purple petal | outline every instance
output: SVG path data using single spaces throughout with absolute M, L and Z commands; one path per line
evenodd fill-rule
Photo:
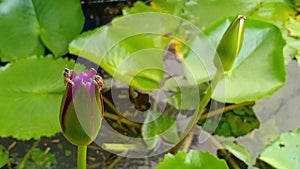
M 86 82 L 85 86 L 87 89 L 90 95 L 92 94 L 90 93 L 94 93 L 92 91 L 92 87 L 93 87 L 91 82 Z
M 73 79 L 77 76 L 76 72 L 74 71 L 72 71 L 70 78 Z
M 98 74 L 96 70 L 94 68 L 90 68 L 92 69 L 89 69 L 88 76 L 91 78 L 93 78 L 93 76 Z
M 73 94 L 76 93 L 76 92 L 79 88 L 82 82 L 82 78 L 81 80 L 79 76 L 75 76 L 77 77 L 74 77 L 73 81 L 74 83 Z
M 62 106 L 64 106 L 60 109 L 62 109 L 61 112 L 61 123 L 60 121 L 62 129 L 64 132 L 65 130 L 65 117 L 70 104 L 72 101 L 72 90 L 73 86 L 72 85 L 68 85 L 66 89 L 66 91 L 64 97 Z
M 83 72 L 81 72 L 79 78 L 84 82 L 86 82 L 87 81 L 89 77 L 88 77 L 87 73 Z

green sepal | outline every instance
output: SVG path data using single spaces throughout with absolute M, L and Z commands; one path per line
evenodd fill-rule
M 224 34 L 216 50 L 217 50 L 217 54 L 215 55 L 214 62 L 215 65 L 219 71 L 227 71 L 231 69 L 235 61 L 235 60 L 239 53 L 241 49 L 243 43 L 244 29 L 244 22 L 246 18 L 246 17 L 242 15 L 238 15 L 232 22 Z
M 71 84 L 68 84 L 65 94 L 62 101 L 62 105 L 60 115 L 60 120 L 63 134 L 67 140 L 71 143 L 75 145 L 88 145 L 93 142 L 98 134 L 100 129 L 103 116 L 102 102 L 98 85 L 95 83 L 95 93 L 94 91 L 95 96 L 90 96 L 90 94 L 86 87 L 82 83 L 78 90 L 69 92 L 69 91 L 72 86 Z M 72 100 L 69 104 L 67 101 L 68 99 L 72 98 L 70 95 L 74 95 Z M 64 113 L 63 106 L 67 106 Z

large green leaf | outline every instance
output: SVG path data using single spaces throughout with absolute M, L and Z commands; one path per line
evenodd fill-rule
M 148 111 L 146 121 L 142 126 L 142 135 L 144 140 L 148 146 L 148 149 L 153 149 L 157 144 L 160 138 L 161 138 L 171 143 L 176 143 L 179 141 L 179 137 L 177 131 L 177 127 L 175 119 L 167 115 L 158 113 L 153 111 Z
M 186 3 L 186 0 L 168 0 L 164 1 L 158 0 L 152 0 L 149 6 L 142 2 L 139 2 L 139 1 L 134 4 L 134 7 L 124 9 L 123 12 L 125 15 L 137 13 L 148 12 L 156 12 L 167 13 L 178 16 L 181 16 Z
M 198 30 L 189 23 L 187 23 L 183 26 L 183 19 L 171 15 L 159 13 L 142 13 L 121 17 L 112 21 L 111 25 L 104 26 L 89 32 L 84 33 L 73 41 L 71 43 L 69 48 L 71 53 L 81 56 L 99 65 L 114 77 L 126 83 L 141 89 L 148 90 L 152 90 L 158 88 L 163 77 L 164 72 L 163 61 L 163 54 L 167 46 L 165 37 L 170 35 L 183 41 L 186 41 L 186 35 L 184 30 L 184 26 L 189 28 L 189 30 L 196 31 Z
M 285 70 L 283 54 L 283 48 L 285 43 L 278 28 L 271 24 L 259 21 L 248 19 L 246 22 L 243 46 L 231 70 L 225 73 L 221 80 L 218 83 L 213 93 L 212 98 L 222 102 L 240 103 L 240 102 L 256 100 L 271 94 L 278 90 L 278 89 L 284 85 L 286 73 Z M 216 46 L 226 29 L 230 25 L 230 20 L 226 19 L 207 30 L 207 33 L 213 44 Z M 201 75 L 205 74 L 206 72 L 194 75 L 198 78 L 204 78 Z M 195 61 L 194 64 L 198 64 Z
M 187 3 L 185 10 L 186 11 L 184 17 L 196 24 L 200 28 L 206 28 L 213 24 L 218 20 L 223 19 L 221 18 L 226 17 L 235 16 L 241 14 L 245 15 L 248 17 L 252 17 L 263 20 L 268 22 L 275 23 L 282 26 L 283 23 L 290 17 L 296 14 L 293 4 L 291 0 L 254 0 L 250 1 L 238 0 L 229 0 L 225 2 L 223 1 L 208 0 L 204 1 L 200 0 L 192 0 Z
M 184 11 L 183 8 L 184 10 L 185 5 L 187 0 L 164 0 L 166 1 L 158 0 L 152 0 L 150 4 L 151 7 L 160 11 L 160 12 L 164 12 L 172 14 L 172 15 L 181 16 Z
M 98 64 L 110 74 L 116 78 L 126 83 L 139 88 L 147 90 L 154 89 L 159 87 L 159 82 L 163 77 L 163 73 L 162 50 L 148 50 L 146 48 L 154 48 L 154 45 L 150 38 L 146 37 L 143 35 L 138 35 L 134 37 L 119 37 L 125 39 L 124 41 L 119 43 L 116 32 L 120 34 L 129 32 L 120 25 L 120 27 L 116 26 L 116 29 L 122 29 L 120 30 L 111 29 L 105 26 L 95 32 L 88 32 L 72 42 L 70 49 L 73 54 L 79 55 L 94 62 L 94 63 Z M 140 48 L 142 52 L 137 52 Z M 101 43 L 101 41 L 105 41 L 105 43 Z
M 175 94 L 169 97 L 168 96 L 167 102 L 171 105 L 177 109 L 188 109 L 195 108 L 199 105 L 200 99 L 203 95 L 204 91 L 206 90 L 207 86 L 206 84 L 196 85 L 198 84 L 191 84 L 188 80 L 183 77 L 180 77 L 176 76 L 178 77 L 173 77 L 165 81 L 164 85 L 162 89 L 167 91 L 171 91 L 176 92 Z
M 219 159 L 211 154 L 207 152 L 201 152 L 194 150 L 192 150 L 187 154 L 183 152 L 178 152 L 175 156 L 171 154 L 166 154 L 164 159 L 161 163 L 160 162 L 156 168 L 157 169 L 170 169 L 168 168 L 177 169 L 228 169 L 228 168 L 225 161 Z
M 224 17 L 234 16 L 242 14 L 249 18 L 256 19 L 271 23 L 277 25 L 282 32 L 284 36 L 286 33 L 284 25 L 288 21 L 292 18 L 296 17 L 297 13 L 294 5 L 292 0 L 254 0 L 250 1 L 238 0 L 229 0 L 225 2 L 224 1 L 206 0 L 207 1 L 199 0 L 193 0 L 186 3 L 186 7 L 184 9 L 185 12 L 183 16 L 185 18 L 197 25 L 200 29 L 205 29 L 216 22 Z M 288 58 L 295 57 L 295 52 L 292 53 L 288 52 L 285 55 L 287 61 L 292 60 Z M 296 52 L 300 53 L 298 49 Z
M 290 17 L 294 17 L 297 13 L 298 12 L 294 9 L 294 5 L 292 1 L 293 0 L 275 0 L 277 1 L 271 0 L 260 0 L 260 3 L 253 10 L 246 14 L 250 17 L 254 18 L 268 22 L 275 24 L 281 29 L 284 30 L 283 26 L 285 21 L 289 20 Z
M 260 155 L 259 158 L 260 159 L 276 168 L 280 168 L 295 169 L 300 168 L 300 154 L 299 156 L 300 148 L 300 129 L 296 130 L 298 131 L 292 131 L 281 134 L 272 144 L 266 146 Z
M 25 139 L 38 138 L 42 136 L 51 136 L 60 131 L 59 122 L 59 110 L 61 101 L 65 88 L 62 73 L 65 67 L 74 68 L 74 62 L 61 59 L 55 60 L 51 58 L 41 58 L 39 59 L 29 59 L 20 61 L 7 65 L 0 70 L 0 105 L 1 109 L 0 114 L 0 137 L 6 137 L 11 136 L 18 139 Z
M 83 22 L 84 20 L 79 0 L 60 1 L 60 0 L 43 1 L 39 0 L 4 0 L 0 2 L 0 21 L 1 25 L 0 30 L 0 53 L 3 60 L 12 61 L 34 55 L 40 55 L 44 53 L 45 46 L 56 55 L 59 56 L 67 53 L 68 44 L 75 36 L 79 34 L 83 26 Z
M 300 56 L 300 43 L 299 39 L 300 35 L 300 17 L 299 15 L 296 19 L 292 18 L 290 18 L 289 23 L 288 21 L 285 27 L 286 27 L 288 33 L 284 37 L 287 43 L 287 44 L 284 51 L 285 53 L 286 63 L 288 63 L 291 59 L 296 58 L 298 61 L 299 66 L 300 64 L 299 60 Z
M 184 18 L 188 19 L 189 20 L 195 24 L 200 28 L 204 29 L 208 27 L 217 21 L 224 18 L 224 17 L 235 16 L 241 14 L 245 15 L 247 13 L 255 9 L 258 5 L 260 1 L 260 0 L 245 1 L 243 0 L 227 0 L 226 2 L 222 1 L 210 0 L 202 1 L 204 0 L 193 0 L 188 2 L 185 9 L 186 13 L 185 12 Z

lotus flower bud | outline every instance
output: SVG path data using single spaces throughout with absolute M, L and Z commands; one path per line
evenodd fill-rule
M 95 69 L 90 69 L 87 73 L 81 72 L 80 75 L 76 75 L 76 73 L 66 68 L 64 72 L 65 80 L 67 84 L 66 90 L 62 101 L 60 113 L 60 123 L 62 130 L 63 134 L 69 142 L 75 145 L 87 145 L 94 141 L 100 129 L 104 113 L 103 106 L 102 96 L 100 91 L 103 85 L 103 81 Z
M 244 29 L 244 22 L 246 18 L 246 17 L 242 15 L 238 15 L 232 22 L 222 37 L 222 38 L 217 48 L 217 53 L 219 57 L 215 56 L 214 61 L 214 63 L 218 70 L 222 70 L 227 71 L 231 69 L 235 61 L 235 60 L 239 53 L 243 43 Z

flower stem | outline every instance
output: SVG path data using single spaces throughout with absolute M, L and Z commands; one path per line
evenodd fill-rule
M 78 145 L 77 156 L 77 169 L 86 169 L 86 162 L 87 150 L 87 146 L 85 145 Z
M 186 134 L 177 145 L 175 145 L 171 150 L 170 148 L 170 153 L 174 154 L 178 153 L 177 152 L 180 148 L 184 142 L 188 135 L 191 131 L 192 129 L 197 123 L 199 119 L 200 118 L 204 108 L 206 107 L 210 100 L 212 95 L 212 93 L 216 85 L 219 81 L 223 75 L 223 73 L 221 72 L 217 72 L 211 83 L 207 88 L 206 90 L 206 94 L 204 96 L 201 100 L 198 107 L 191 118 L 191 120 L 189 124 L 187 125 L 186 130 L 185 129 Z

